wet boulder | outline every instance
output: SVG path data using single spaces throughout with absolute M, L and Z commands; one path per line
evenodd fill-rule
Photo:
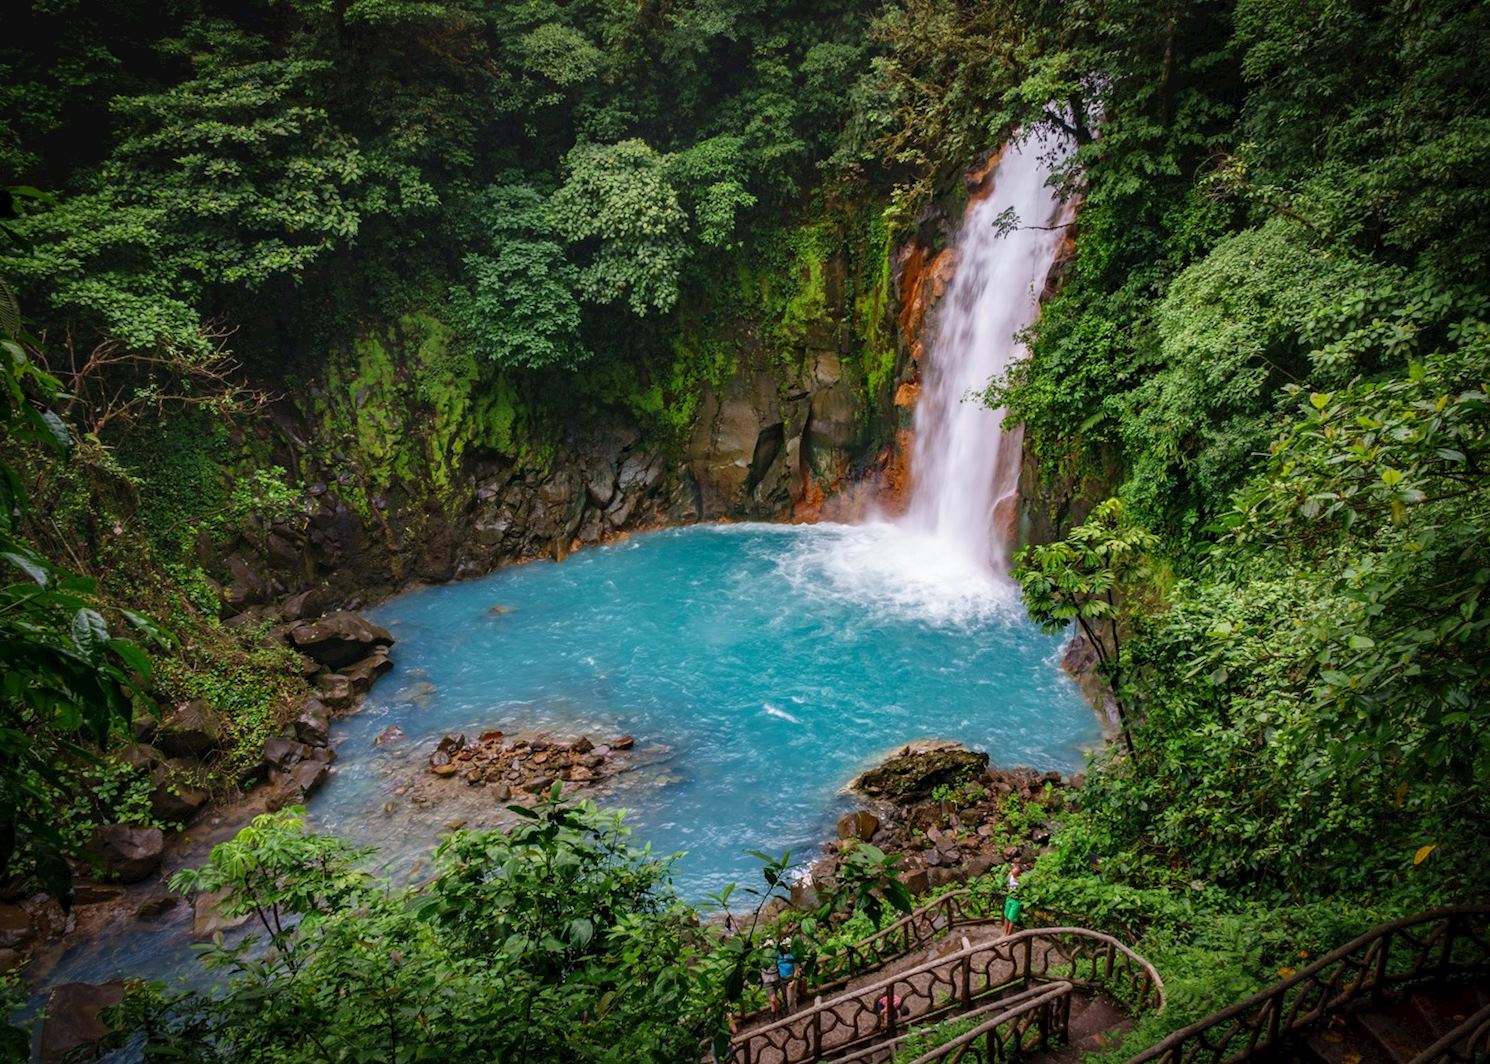
M 296 764 L 271 783 L 271 791 L 266 802 L 266 808 L 271 811 L 302 803 L 317 789 L 322 785 L 329 774 L 329 762 L 317 759 L 307 759 Z
M 926 798 L 939 786 L 956 786 L 982 774 L 990 761 L 987 753 L 972 751 L 950 742 L 908 746 L 875 768 L 863 774 L 853 784 L 853 788 L 873 797 L 904 803 Z
M 320 617 L 330 604 L 330 597 L 323 589 L 313 588 L 288 597 L 281 605 L 279 613 L 286 622 L 298 622 Z
M 265 767 L 272 772 L 276 771 L 284 772 L 307 757 L 314 748 L 295 739 L 282 736 L 275 736 L 266 740 L 262 757 Z
M 347 676 L 339 673 L 324 673 L 314 678 L 319 700 L 329 708 L 337 710 L 349 709 L 355 701 L 356 695 Z
M 306 699 L 293 723 L 295 733 L 300 742 L 313 746 L 324 746 L 329 744 L 330 710 L 322 701 L 314 697 Z
M 165 762 L 167 758 L 161 750 L 149 744 L 136 742 L 121 748 L 116 756 L 119 762 L 137 770 L 150 771 L 156 766 Z
M 902 882 L 913 896 L 919 896 L 927 892 L 930 888 L 929 875 L 925 867 L 906 870 L 900 873 L 897 878 Z
M 228 736 L 222 716 L 203 699 L 193 699 L 176 706 L 164 714 L 154 735 L 154 745 L 166 754 L 176 757 L 198 757 L 222 746 Z
M 109 1028 L 101 1015 L 104 1009 L 117 1005 L 124 999 L 124 983 L 114 982 L 104 984 L 68 983 L 54 987 L 48 996 L 38 1044 L 39 1059 L 44 1064 L 60 1064 L 64 1061 L 82 1059 L 80 1051 L 103 1040 L 109 1033 Z
M 837 834 L 840 839 L 855 839 L 867 842 L 872 840 L 880 828 L 880 819 L 868 810 L 858 810 L 841 816 L 837 823 Z
M 249 607 L 264 603 L 271 595 L 271 581 L 240 555 L 232 555 L 227 560 L 229 579 L 222 592 L 224 607 L 228 614 L 240 613 Z
M 350 611 L 338 611 L 324 616 L 316 620 L 297 624 L 289 631 L 289 641 L 295 648 L 328 668 L 339 669 L 367 658 L 376 648 L 392 646 L 394 639 L 387 630 Z
M 88 856 L 101 867 L 106 874 L 121 882 L 137 882 L 155 873 L 160 867 L 164 846 L 164 834 L 159 828 L 115 824 L 97 827 L 94 831 L 86 851 Z
M 35 937 L 36 931 L 30 914 L 20 906 L 12 904 L 0 904 L 0 948 L 14 948 L 24 945 Z
M 365 694 L 377 679 L 392 669 L 393 664 L 384 648 L 379 648 L 370 655 L 343 669 L 342 674 L 346 676 L 353 692 L 357 694 Z
M 200 784 L 201 772 L 199 763 L 182 760 L 170 760 L 156 765 L 152 773 L 151 810 L 156 819 L 169 823 L 185 823 L 197 814 L 210 800 L 210 792 Z

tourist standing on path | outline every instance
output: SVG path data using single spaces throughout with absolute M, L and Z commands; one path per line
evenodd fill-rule
M 1016 862 L 1012 862 L 1007 882 L 1007 893 L 1003 913 L 1004 918 L 1002 934 L 1006 936 L 1013 934 L 1017 927 L 1021 914 L 1021 904 L 1017 896 L 1019 881 L 1020 865 Z
M 798 961 L 792 950 L 792 939 L 788 937 L 782 939 L 776 955 L 777 972 L 784 989 L 787 1013 L 796 1009 L 800 986 Z
M 775 939 L 766 939 L 765 946 L 768 952 L 772 954 L 770 961 L 760 972 L 761 983 L 767 995 L 769 1008 L 773 1018 L 781 1015 L 781 1000 L 779 992 L 779 962 L 780 952 L 776 947 Z

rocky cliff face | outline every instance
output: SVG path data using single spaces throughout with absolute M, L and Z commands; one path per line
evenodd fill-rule
M 869 497 L 892 511 L 913 475 L 906 464 L 921 361 L 935 326 L 935 308 L 956 267 L 956 251 L 947 244 L 969 202 L 985 192 L 993 158 L 961 178 L 920 216 L 914 236 L 897 247 L 872 239 L 840 248 L 808 264 L 809 279 L 778 321 L 738 321 L 727 349 L 727 373 L 694 382 L 683 431 L 661 434 L 632 408 L 561 394 L 573 381 L 553 381 L 541 412 L 510 382 L 490 375 L 451 345 L 447 328 L 430 316 L 410 315 L 327 354 L 236 440 L 248 467 L 282 466 L 303 492 L 296 514 L 250 521 L 235 542 L 202 551 L 203 567 L 221 584 L 225 615 L 254 611 L 305 589 L 322 589 L 331 605 L 377 599 L 411 582 L 435 582 L 482 574 L 509 560 L 564 555 L 628 530 L 722 518 L 790 519 L 851 518 Z M 1042 476 L 1028 454 L 1020 484 L 1019 542 L 1048 541 L 1080 517 L 1101 485 Z
M 893 398 L 905 360 L 895 337 L 893 297 L 847 291 L 848 264 L 841 253 L 822 263 L 818 311 L 798 329 L 767 342 L 746 322 L 731 353 L 731 373 L 699 384 L 691 426 L 669 439 L 619 404 L 599 408 L 587 397 L 550 396 L 541 408 L 452 349 L 444 326 L 430 317 L 412 316 L 359 338 L 291 386 L 269 411 L 233 439 L 245 469 L 280 466 L 301 496 L 292 514 L 251 519 L 234 541 L 200 550 L 202 566 L 221 586 L 224 616 L 264 613 L 287 596 L 318 588 L 331 606 L 377 599 L 411 582 L 436 582 L 486 573 L 507 560 L 564 555 L 628 530 L 718 518 L 813 519 L 823 498 L 877 472 L 899 422 Z M 866 332 L 881 341 L 872 352 Z

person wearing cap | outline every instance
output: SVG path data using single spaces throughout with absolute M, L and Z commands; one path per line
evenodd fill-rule
M 798 973 L 799 969 L 798 961 L 792 949 L 792 938 L 786 937 L 781 940 L 776 952 L 776 967 L 778 976 L 785 990 L 785 1002 L 787 1012 L 794 1011 L 797 1003 L 799 987 Z

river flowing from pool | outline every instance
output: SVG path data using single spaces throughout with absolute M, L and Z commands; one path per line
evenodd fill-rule
M 490 822 L 502 807 L 487 790 L 452 779 L 406 790 L 428 774 L 426 756 L 444 735 L 498 729 L 604 741 L 628 733 L 637 739 L 631 768 L 617 777 L 604 802 L 628 808 L 638 837 L 660 852 L 686 851 L 676 870 L 681 893 L 696 901 L 733 880 L 753 880 L 752 848 L 812 860 L 847 801 L 843 791 L 854 775 L 900 744 L 922 736 L 956 739 L 990 752 L 995 763 L 1070 771 L 1101 735 L 1095 716 L 1057 664 L 1061 640 L 1039 632 L 1024 617 L 1010 587 L 983 568 L 940 562 L 934 543 L 890 524 L 795 526 L 713 525 L 646 534 L 573 556 L 561 564 L 538 562 L 504 569 L 486 578 L 406 593 L 371 614 L 394 633 L 396 670 L 377 685 L 360 713 L 336 725 L 337 772 L 309 806 L 315 826 L 376 847 L 389 870 L 416 876 L 439 831 L 450 821 Z M 405 738 L 379 746 L 374 739 L 395 724 Z

